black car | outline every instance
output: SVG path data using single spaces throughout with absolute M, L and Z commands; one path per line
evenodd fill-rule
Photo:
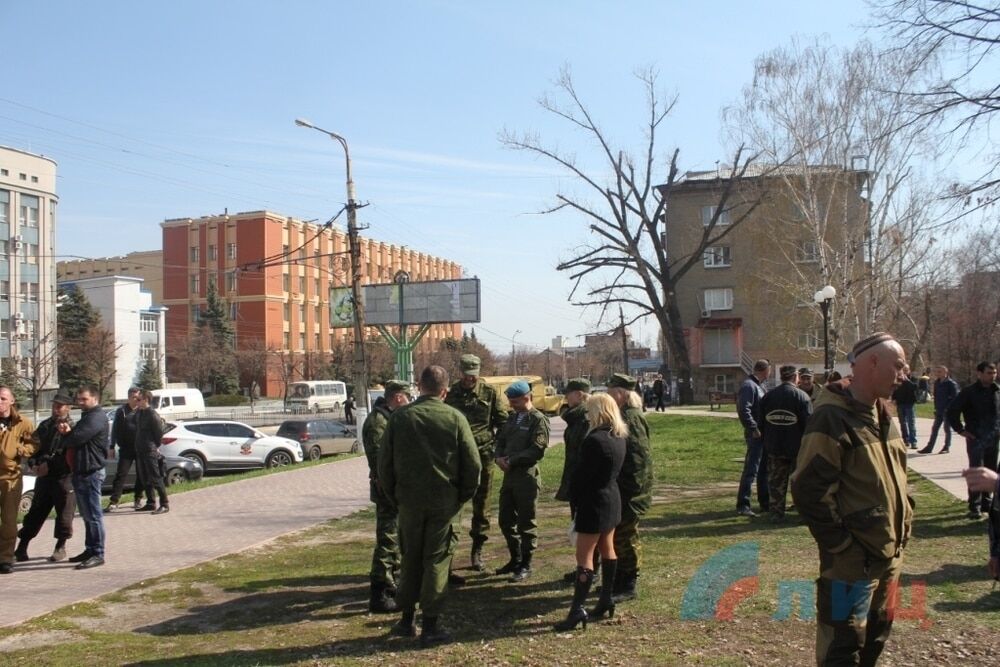
M 342 453 L 358 453 L 361 449 L 354 427 L 348 426 L 339 421 L 324 419 L 313 420 L 287 420 L 281 423 L 276 435 L 294 440 L 300 443 L 302 448 L 304 457 L 310 460 L 318 460 L 322 455 Z
M 205 471 L 198 462 L 185 458 L 174 456 L 164 456 L 165 484 L 169 486 L 180 482 L 201 480 Z M 102 486 L 102 492 L 111 492 L 117 471 L 118 457 L 107 460 L 106 469 L 106 476 Z M 130 489 L 134 487 L 136 480 L 136 471 L 137 467 L 134 463 L 125 479 L 125 488 Z

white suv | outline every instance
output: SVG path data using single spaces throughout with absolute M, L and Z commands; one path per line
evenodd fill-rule
M 168 427 L 162 439 L 161 454 L 179 456 L 198 461 L 205 471 L 240 470 L 254 468 L 283 466 L 303 461 L 303 452 L 299 442 L 286 438 L 266 435 L 240 422 L 221 420 L 199 420 L 193 421 L 168 422 Z

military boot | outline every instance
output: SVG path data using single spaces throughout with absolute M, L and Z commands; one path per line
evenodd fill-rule
M 637 574 L 622 575 L 620 589 L 612 597 L 614 603 L 619 603 L 632 600 L 637 597 L 636 584 L 637 586 Z
M 522 552 L 520 565 L 517 570 L 512 573 L 508 580 L 511 582 L 519 582 L 528 578 L 531 574 L 531 568 L 532 552 L 527 550 Z
M 390 630 L 390 634 L 394 636 L 405 637 L 415 637 L 417 633 L 414 623 L 414 619 L 415 613 L 413 609 L 408 610 L 404 609 L 401 616 L 400 620 L 393 625 Z
M 502 567 L 496 570 L 496 575 L 512 574 L 520 568 L 521 555 L 519 545 L 508 541 L 508 547 L 510 555 L 510 560 Z
M 480 572 L 484 570 L 484 566 L 482 556 L 483 540 L 474 540 L 473 543 L 471 553 L 471 568 L 475 571 Z
M 446 643 L 451 641 L 451 635 L 438 625 L 438 616 L 424 616 L 422 620 L 422 631 L 420 637 L 420 643 L 421 647 L 427 647 L 439 644 Z
M 372 580 L 370 586 L 370 592 L 369 611 L 372 613 L 391 613 L 397 611 L 397 606 L 394 599 L 387 594 L 387 588 L 384 582 Z

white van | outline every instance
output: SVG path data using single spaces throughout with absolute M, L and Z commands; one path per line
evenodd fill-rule
M 302 381 L 293 383 L 288 387 L 287 398 L 288 407 L 294 411 L 304 411 L 319 412 L 323 410 L 337 411 L 342 407 L 347 398 L 346 385 L 343 381 Z
M 153 399 L 151 405 L 163 419 L 193 419 L 206 415 L 204 399 L 200 390 L 187 388 L 169 388 L 152 390 Z

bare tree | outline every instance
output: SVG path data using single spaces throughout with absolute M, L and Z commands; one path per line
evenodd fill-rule
M 971 183 L 955 184 L 953 191 L 965 204 L 977 208 L 994 203 L 1000 195 L 1000 151 L 989 133 L 990 124 L 1000 109 L 1000 75 L 1000 2 L 989 0 L 974 3 L 969 0 L 885 0 L 876 5 L 876 11 L 899 51 L 915 55 L 925 62 L 935 64 L 940 74 L 930 85 L 903 89 L 914 102 L 913 119 L 919 121 L 930 116 L 947 119 L 949 132 L 973 152 L 983 154 L 986 164 L 982 174 Z M 989 146 L 984 150 L 972 144 L 982 140 Z
M 818 322 L 820 312 L 811 295 L 826 283 L 834 286 L 839 294 L 831 309 L 831 341 L 835 350 L 866 331 L 891 329 L 913 349 L 920 349 L 927 323 L 921 312 L 914 312 L 912 297 L 938 278 L 940 240 L 949 230 L 939 222 L 947 216 L 933 177 L 922 172 L 920 166 L 934 161 L 936 148 L 926 133 L 933 121 L 912 122 L 909 98 L 898 91 L 920 81 L 920 63 L 904 52 L 882 53 L 865 41 L 849 49 L 837 49 L 822 41 L 804 45 L 796 41 L 789 47 L 772 50 L 756 59 L 753 82 L 743 90 L 742 100 L 724 113 L 734 144 L 753 146 L 767 162 L 785 165 L 772 175 L 780 181 L 781 196 L 765 217 L 775 252 L 761 258 L 759 279 L 787 295 L 789 309 L 811 304 Z
M 554 84 L 565 104 L 544 96 L 538 103 L 546 111 L 585 132 L 604 164 L 594 172 L 581 165 L 575 156 L 545 143 L 536 135 L 503 131 L 499 138 L 506 147 L 549 160 L 567 171 L 585 191 L 580 194 L 561 189 L 556 195 L 556 203 L 541 213 L 569 212 L 586 221 L 593 241 L 574 250 L 570 257 L 560 262 L 556 269 L 567 272 L 574 285 L 569 298 L 576 305 L 598 308 L 598 327 L 617 314 L 616 304 L 630 309 L 627 325 L 648 316 L 655 317 L 663 333 L 680 386 L 685 389 L 682 399 L 690 403 L 691 364 L 676 292 L 677 284 L 691 268 L 701 261 L 705 249 L 729 234 L 750 216 L 760 201 L 742 190 L 745 173 L 753 160 L 740 145 L 733 153 L 732 177 L 721 184 L 714 216 L 704 227 L 698 244 L 689 255 L 670 261 L 661 227 L 672 213 L 667 201 L 680 176 L 677 147 L 664 160 L 657 145 L 657 134 L 678 100 L 659 93 L 656 70 L 648 69 L 635 72 L 645 92 L 644 146 L 638 156 L 615 147 L 596 121 L 576 89 L 568 69 L 564 68 Z M 717 224 L 723 215 L 731 219 L 731 224 Z
M 92 330 L 79 357 L 87 375 L 98 388 L 100 396 L 103 400 L 108 387 L 116 375 L 116 359 L 123 344 L 115 344 L 114 332 L 105 327 L 99 326 Z
M 19 376 L 20 383 L 27 388 L 28 394 L 31 399 L 34 415 L 38 414 L 38 404 L 41 393 L 53 378 L 53 374 L 56 368 L 57 352 L 56 346 L 49 343 L 55 338 L 55 331 L 51 331 L 43 336 L 32 341 L 32 347 L 27 357 L 27 367 L 23 369 L 26 373 Z
M 255 337 L 250 339 L 242 341 L 240 347 L 236 353 L 236 362 L 241 385 L 247 387 L 251 408 L 253 410 L 259 389 L 265 382 L 270 365 L 272 355 L 263 337 Z

